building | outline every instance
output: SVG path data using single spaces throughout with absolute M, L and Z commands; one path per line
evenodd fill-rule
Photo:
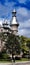
M 10 23 L 10 26 L 13 31 L 13 35 L 14 33 L 16 35 L 18 31 L 18 26 L 19 26 L 18 22 L 16 18 L 16 13 L 15 8 L 12 13 L 12 19 Z
M 17 35 L 18 29 L 19 24 L 18 23 L 16 17 L 16 13 L 15 8 L 12 13 L 12 20 L 10 22 L 10 26 L 7 21 L 8 20 L 4 20 L 3 24 L 2 22 L 2 27 L 0 24 L 0 33 L 3 32 L 5 36 L 6 35 L 10 33 L 14 33 L 12 34 Z M 3 48 L 6 41 L 6 39 L 5 37 L 5 41 L 2 41 L 0 37 L 0 53 Z

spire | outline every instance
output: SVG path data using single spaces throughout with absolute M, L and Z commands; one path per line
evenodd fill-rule
M 10 23 L 10 26 L 15 25 L 19 26 L 17 25 L 19 25 L 16 18 L 16 11 L 15 8 L 12 12 L 12 19 Z
M 13 11 L 14 12 L 16 12 L 15 8 Z
M 15 8 L 12 12 L 12 16 L 14 17 L 15 16 L 16 18 L 16 11 Z

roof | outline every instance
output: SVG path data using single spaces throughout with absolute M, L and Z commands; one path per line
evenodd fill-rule
M 6 20 L 8 19 L 4 20 L 3 25 L 8 25 L 8 20 Z
M 12 17 L 12 20 L 11 20 L 10 25 L 19 25 L 16 18 L 16 13 L 15 13 L 16 11 L 14 8 L 13 13 L 12 15 L 14 15 L 14 16 Z M 14 14 L 15 14 L 15 15 Z
M 5 21 L 4 19 L 3 26 L 5 29 L 10 28 L 9 24 L 7 18 Z
M 10 25 L 18 25 L 18 23 L 15 16 L 14 18 L 13 16 L 11 23 L 10 21 Z

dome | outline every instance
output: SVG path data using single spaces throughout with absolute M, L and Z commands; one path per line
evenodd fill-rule
M 10 21 L 10 26 L 15 25 L 19 26 L 17 25 L 19 25 L 16 18 L 16 10 L 14 9 L 12 13 L 13 13 L 12 16 L 13 16 L 11 22 Z
M 16 17 L 13 17 L 12 22 L 11 20 L 10 25 L 19 25 L 16 19 Z
M 8 25 L 7 18 L 5 21 L 4 19 L 3 25 Z
M 6 30 L 7 29 L 9 28 L 9 24 L 7 18 L 5 21 L 4 19 L 3 26 Z

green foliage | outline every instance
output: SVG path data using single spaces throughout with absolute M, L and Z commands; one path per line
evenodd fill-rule
M 21 49 L 23 50 L 23 53 L 26 53 L 27 54 L 27 51 L 29 51 L 29 48 L 30 48 L 30 38 L 27 38 L 27 37 L 22 36 L 20 37 L 20 45 L 21 45 Z M 29 53 L 29 52 L 28 53 Z
M 6 45 L 6 47 L 10 53 L 11 54 L 15 55 L 13 54 L 19 54 L 20 52 L 20 45 L 18 40 L 16 36 L 12 34 L 11 33 L 8 37 L 7 41 L 5 45 Z
M 9 57 L 8 54 L 4 53 L 3 56 L 4 59 L 7 59 Z
M 20 49 L 23 50 L 23 53 L 28 53 L 26 52 L 30 50 L 30 38 L 29 38 L 22 36 L 20 37 L 19 35 L 18 37 L 12 34 L 3 35 L 6 33 L 0 33 L 0 39 L 3 41 L 5 41 L 6 38 L 8 40 L 6 41 L 4 46 L 6 47 L 6 52 L 8 49 L 8 53 L 14 55 L 20 54 Z M 6 58 L 6 54 L 2 56 L 4 56 L 4 58 Z M 3 51 L 5 50 L 3 49 L 2 49 Z
M 27 41 L 27 45 L 29 48 L 30 50 L 30 41 Z

